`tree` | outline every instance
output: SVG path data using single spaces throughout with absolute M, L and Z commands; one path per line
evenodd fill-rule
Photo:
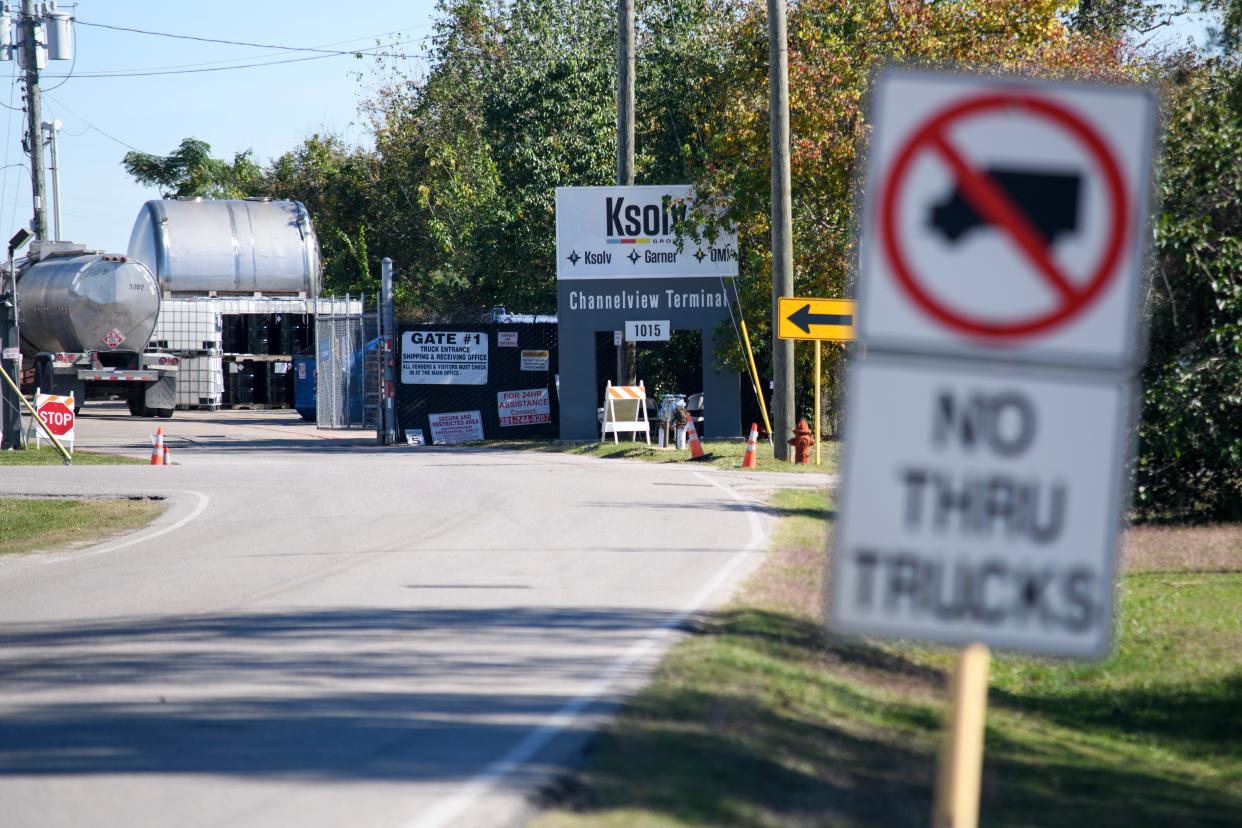
M 1150 354 L 1144 376 L 1144 401 L 1137 472 L 1136 505 L 1141 516 L 1160 519 L 1235 520 L 1242 518 L 1242 57 L 1237 40 L 1224 40 L 1222 53 L 1170 75 L 1166 90 L 1168 120 L 1158 192 L 1161 211 L 1156 224 L 1155 253 L 1150 301 L 1151 333 Z M 1225 11 L 1225 31 L 1242 6 L 1235 0 Z
M 122 163 L 126 171 L 140 183 L 160 187 L 162 198 L 202 197 L 207 198 L 240 198 L 251 195 L 260 178 L 260 171 L 249 150 L 235 154 L 232 163 L 210 157 L 211 146 L 200 139 L 190 137 L 182 140 L 178 148 L 167 156 L 158 156 L 133 150 L 124 156 Z
M 533 0 L 498 5 L 479 0 L 442 0 L 428 75 L 414 78 L 395 72 L 366 105 L 375 131 L 380 175 L 378 190 L 387 206 L 374 239 L 399 250 L 415 281 L 408 292 L 424 312 L 441 314 L 501 305 L 524 311 L 548 312 L 555 308 L 554 187 L 611 181 L 614 132 L 612 5 L 606 0 Z
M 788 19 L 795 281 L 797 295 L 850 296 L 856 220 L 859 151 L 866 145 L 865 100 L 874 71 L 889 62 L 937 67 L 948 63 L 982 72 L 1117 79 L 1135 72 L 1121 63 L 1117 38 L 1073 31 L 1064 22 L 1068 4 L 1054 0 L 964 0 L 936 3 L 888 0 L 803 0 L 790 8 Z M 767 21 L 763 3 L 734 2 L 724 64 L 711 82 L 710 101 L 691 140 L 706 147 L 704 163 L 694 174 L 703 193 L 720 194 L 729 205 L 728 216 L 738 227 L 742 251 L 738 286 L 761 364 L 771 335 L 769 235 L 770 180 L 767 67 Z M 812 417 L 809 347 L 798 355 L 799 416 Z M 840 374 L 833 370 L 828 377 L 830 397 Z
M 374 237 L 377 208 L 374 189 L 378 161 L 373 153 L 346 145 L 338 136 L 316 134 L 304 140 L 301 146 L 275 159 L 266 167 L 256 193 L 279 199 L 293 199 L 303 203 L 312 217 L 320 245 L 324 272 L 325 293 L 372 293 L 379 288 L 379 262 L 370 258 L 367 237 Z

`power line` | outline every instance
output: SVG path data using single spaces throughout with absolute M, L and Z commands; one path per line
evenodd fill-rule
M 238 65 L 196 69 L 99 73 L 78 73 L 75 77 L 79 79 L 112 78 L 140 77 L 207 73 L 269 66 L 318 60 L 346 55 L 400 57 L 407 57 L 402 55 L 361 52 L 342 52 L 342 53 L 323 55 L 314 55 L 306 57 Z M 68 75 L 45 74 L 42 77 L 67 78 Z
M 75 19 L 76 24 L 92 27 L 155 36 L 177 39 L 237 46 L 243 46 L 285 51 L 306 52 L 311 52 L 335 55 L 356 54 L 359 50 L 334 50 L 312 47 L 300 47 L 211 38 L 191 35 L 183 35 L 96 23 Z M 400 34 L 403 30 L 396 30 L 378 36 L 385 36 L 391 34 Z M 408 28 L 421 28 L 428 24 L 424 24 L 420 26 L 413 26 Z M 415 40 L 426 40 L 433 36 L 429 36 Z
M 82 121 L 91 129 L 120 145 L 136 152 L 147 154 L 151 154 L 139 149 L 116 137 L 96 126 L 79 113 L 74 110 L 57 99 L 49 95 L 47 97 Z

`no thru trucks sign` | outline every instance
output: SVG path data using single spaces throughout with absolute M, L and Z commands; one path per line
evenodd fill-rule
M 847 389 L 840 514 L 835 535 L 829 616 L 834 629 L 861 634 L 991 646 L 1084 658 L 1103 658 L 1111 643 L 1115 557 L 1130 436 L 1131 379 L 1142 358 L 1138 303 L 1153 133 L 1153 98 L 1144 90 L 888 70 L 877 80 L 860 257 L 858 340 L 864 347 L 851 361 Z

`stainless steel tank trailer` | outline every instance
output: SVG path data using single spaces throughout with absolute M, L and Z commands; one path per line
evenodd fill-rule
M 125 256 L 108 254 L 68 242 L 35 241 L 26 258 L 14 260 L 18 301 L 24 391 L 74 395 L 76 409 L 88 400 L 124 397 L 133 416 L 171 417 L 175 406 L 178 358 L 170 354 L 145 352 L 160 309 L 160 293 L 154 276 L 146 266 Z

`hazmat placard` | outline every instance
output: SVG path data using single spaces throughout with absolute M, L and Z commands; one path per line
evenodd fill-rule
M 505 427 L 551 423 L 551 408 L 548 388 L 533 389 L 497 392 L 497 401 L 500 426 Z
M 401 366 L 401 382 L 405 384 L 446 385 L 485 385 L 488 378 L 488 334 L 476 331 L 406 331 L 402 337 Z
M 549 370 L 550 360 L 550 352 L 547 350 L 523 350 L 520 354 L 520 369 L 523 371 L 532 371 L 545 372 Z
M 1023 370 L 956 365 L 873 355 L 854 364 L 849 374 L 842 478 L 846 482 L 836 536 L 830 610 L 833 626 L 840 631 L 963 644 L 974 642 L 1057 655 L 1099 658 L 1110 646 L 1115 547 L 1122 493 L 1121 457 L 1126 447 L 1128 388 L 1124 381 Z
M 861 258 L 859 337 L 870 346 L 921 352 L 966 353 L 1008 360 L 1131 368 L 1139 360 L 1138 307 L 1154 136 L 1154 97 L 1144 88 L 1009 80 L 953 74 L 894 70 L 882 73 L 876 84 Z
M 436 413 L 428 415 L 433 445 L 443 445 L 479 441 L 484 439 L 481 411 L 465 411 L 464 412 Z

